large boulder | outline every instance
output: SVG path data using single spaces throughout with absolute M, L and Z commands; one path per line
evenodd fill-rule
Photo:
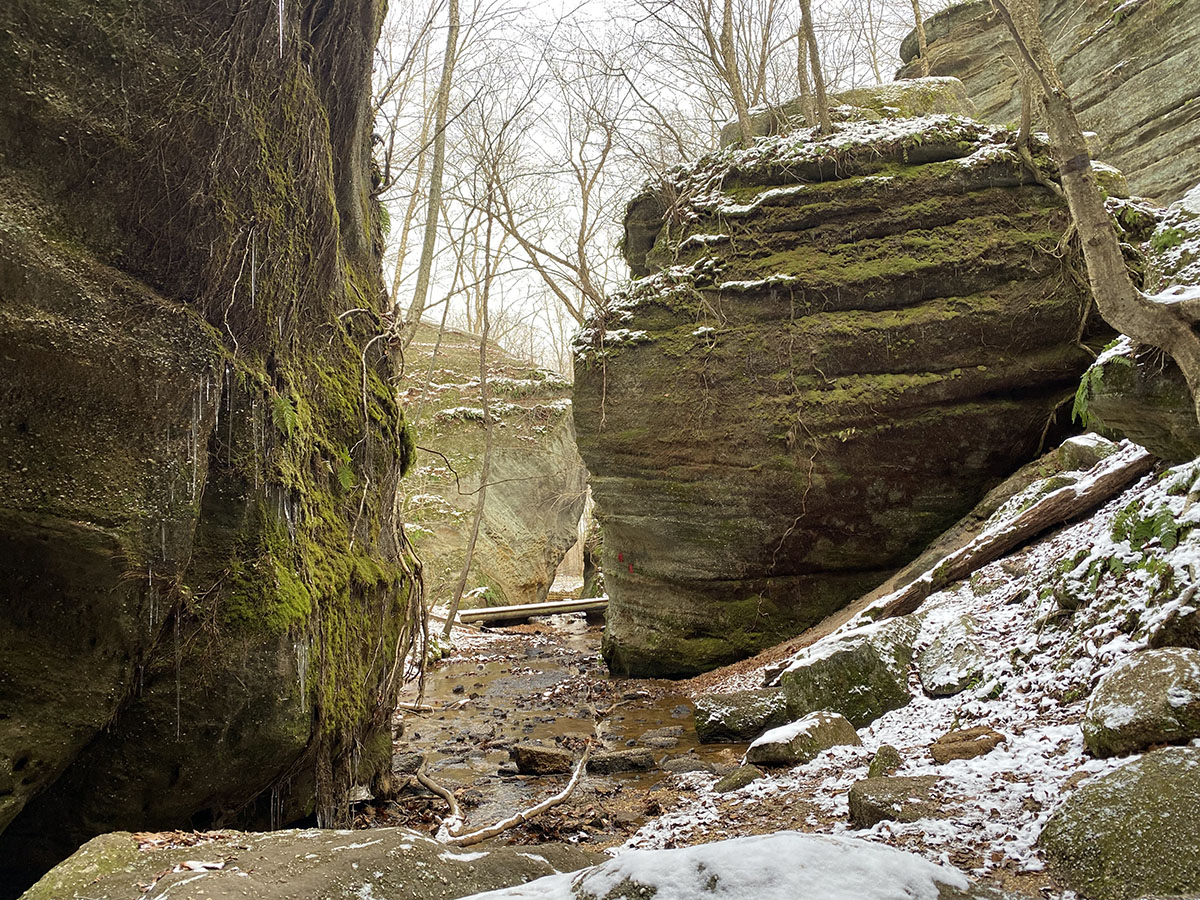
M 793 766 L 809 762 L 825 750 L 837 746 L 860 746 L 861 741 L 853 725 L 840 714 L 820 711 L 808 715 L 792 723 L 774 728 L 754 740 L 750 745 L 746 754 L 747 763 L 758 766 Z
M 1194 101 L 1194 75 L 1200 63 L 1200 22 L 1186 3 L 1133 3 L 1113 5 L 1107 0 L 1045 0 L 1040 5 L 1042 27 L 1083 127 L 1099 133 L 1099 156 L 1119 167 L 1127 176 L 1134 192 L 1166 203 L 1176 199 L 1192 186 L 1200 159 L 1200 114 Z M 925 20 L 931 74 L 960 78 L 983 121 L 1014 122 L 1020 119 L 1020 73 L 1014 62 L 1018 55 L 1005 26 L 987 0 L 972 0 L 948 8 Z M 920 71 L 915 33 L 908 36 L 901 46 L 902 67 L 897 77 L 912 77 Z
M 796 716 L 820 710 L 831 710 L 843 715 L 856 727 L 864 727 L 886 712 L 907 705 L 911 698 L 908 688 L 908 670 L 912 660 L 913 643 L 919 630 L 919 623 L 912 615 L 869 625 L 838 637 L 828 638 L 803 652 L 780 676 L 780 683 L 786 695 L 790 712 Z
M 562 845 L 540 845 L 534 848 L 457 849 L 410 830 L 381 828 L 364 831 L 285 830 L 266 833 L 221 832 L 172 844 L 173 835 L 152 836 L 111 833 L 93 839 L 41 879 L 21 900 L 125 900 L 135 896 L 169 897 L 173 900 L 209 900 L 247 896 L 263 900 L 293 900 L 298 897 L 346 900 L 381 897 L 390 900 L 451 900 L 472 893 L 510 886 L 563 871 L 569 872 L 597 862 L 597 855 Z
M 471 595 L 463 605 L 511 605 L 544 602 L 563 556 L 577 542 L 585 500 L 587 475 L 576 447 L 570 407 L 570 384 L 553 372 L 530 365 L 493 344 L 488 347 L 489 408 L 493 423 L 493 446 L 484 512 L 472 559 Z M 418 449 L 403 512 L 411 538 L 422 559 L 427 592 L 436 603 L 447 601 L 460 574 L 473 522 L 484 452 L 485 430 L 480 395 L 480 338 L 476 335 L 421 325 L 408 349 L 401 398 L 412 414 L 424 446 L 436 448 L 437 453 Z
M 966 877 L 955 869 L 939 866 L 907 852 L 849 837 L 780 832 L 669 850 L 629 850 L 608 861 L 575 875 L 550 876 L 530 885 L 478 895 L 471 900 L 498 900 L 537 897 L 583 900 L 646 900 L 655 896 L 697 900 L 709 898 L 752 897 L 758 900 L 793 900 L 798 897 L 853 897 L 859 900 L 939 900 L 975 896 Z
M 1090 698 L 1082 725 L 1086 747 L 1096 756 L 1105 757 L 1137 751 L 1156 744 L 1187 740 L 1200 736 L 1200 651 L 1188 648 L 1164 648 L 1139 652 L 1126 658 L 1103 677 Z
M 1078 788 L 1050 818 L 1038 840 L 1054 873 L 1070 888 L 1093 900 L 1128 900 L 1149 896 L 1197 895 L 1200 889 L 1200 796 L 1200 750 L 1191 748 L 1166 748 L 1148 754 Z
M 973 506 L 986 490 L 1034 454 L 1054 409 L 1073 388 L 1089 356 L 1075 344 L 1084 296 L 1053 250 L 1068 218 L 1060 201 L 1032 179 L 999 131 L 954 117 L 844 124 L 828 139 L 814 140 L 807 129 L 703 158 L 633 200 L 626 215 L 625 254 L 638 281 L 595 315 L 576 340 L 575 424 L 604 533 L 604 568 L 609 599 L 605 657 L 616 672 L 678 676 L 712 668 L 792 636 L 878 584 Z
M 72 851 L 82 840 L 105 830 L 257 823 L 317 814 L 324 823 L 348 819 L 347 795 L 356 782 L 386 787 L 391 750 L 390 722 L 418 598 L 414 561 L 395 512 L 400 479 L 411 461 L 412 441 L 397 407 L 380 269 L 381 221 L 371 182 L 371 65 L 383 8 L 374 4 L 287 4 L 280 47 L 278 9 L 154 0 L 97 0 L 90 3 L 0 6 L 0 457 L 0 830 L 0 884 L 13 885 Z

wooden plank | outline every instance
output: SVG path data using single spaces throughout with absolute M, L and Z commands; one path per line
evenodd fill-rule
M 460 623 L 515 621 L 525 620 L 533 616 L 542 616 L 574 612 L 593 612 L 602 611 L 607 608 L 607 598 L 588 598 L 544 603 L 473 609 L 460 611 L 458 617 Z

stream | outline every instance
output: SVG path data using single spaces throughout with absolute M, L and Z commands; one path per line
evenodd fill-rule
M 607 846 L 618 843 L 688 790 L 671 772 L 724 771 L 736 763 L 744 747 L 699 743 L 693 726 L 693 703 L 670 682 L 610 678 L 599 652 L 602 627 L 577 614 L 534 619 L 531 624 L 455 634 L 456 652 L 427 671 L 423 702 L 417 710 L 417 688 L 411 685 L 401 700 L 393 771 L 408 782 L 397 802 L 365 807 L 359 825 L 403 825 L 433 832 L 446 812 L 445 803 L 415 783 L 413 776 L 423 756 L 432 779 L 457 794 L 470 830 L 498 821 L 562 789 L 567 775 L 538 776 L 519 774 L 508 749 L 518 742 L 532 741 L 581 753 L 588 738 L 599 739 L 603 750 L 645 748 L 655 761 L 652 770 L 587 776 L 567 803 L 496 839 L 503 842 L 534 843 L 548 839 Z

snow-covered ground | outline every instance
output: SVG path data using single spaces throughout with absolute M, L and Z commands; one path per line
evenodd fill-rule
M 918 613 L 921 623 L 913 660 L 949 625 L 971 616 L 978 674 L 970 688 L 953 697 L 934 698 L 924 693 L 915 664 L 910 676 L 911 703 L 887 713 L 859 732 L 864 746 L 833 748 L 808 764 L 781 771 L 728 794 L 715 794 L 711 776 L 685 775 L 696 797 L 648 824 L 626 843 L 627 848 L 661 848 L 718 840 L 756 823 L 858 837 L 912 850 L 931 861 L 954 864 L 977 876 L 1038 871 L 1044 866 L 1035 843 L 1046 820 L 1074 787 L 1129 760 L 1094 760 L 1085 752 L 1080 725 L 1089 695 L 1100 677 L 1135 650 L 1147 646 L 1148 637 L 1165 618 L 1190 604 L 1200 556 L 1200 506 L 1188 494 L 1200 491 L 1200 465 L 1193 463 L 1150 475 L 1093 514 L 977 571 L 972 577 L 928 598 Z M 884 743 L 897 747 L 903 760 L 898 776 L 937 775 L 940 816 L 907 824 L 885 821 L 868 830 L 854 831 L 847 820 L 847 791 L 866 774 L 872 755 Z M 996 750 L 974 759 L 935 764 L 927 748 L 945 732 L 977 725 L 991 726 L 1007 738 Z M 721 687 L 728 690 L 747 688 L 745 676 Z M 820 643 L 806 653 L 821 654 Z

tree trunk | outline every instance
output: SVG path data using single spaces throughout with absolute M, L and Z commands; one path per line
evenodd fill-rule
M 1099 310 L 1107 323 L 1136 342 L 1160 348 L 1175 360 L 1185 377 L 1195 405 L 1200 393 L 1200 337 L 1194 327 L 1197 312 L 1186 304 L 1163 304 L 1137 290 L 1131 280 L 1114 229 L 1091 169 L 1089 152 L 1073 107 L 1042 34 L 1036 0 L 992 0 L 1013 38 L 1023 61 L 1039 84 L 1044 96 L 1047 125 L 1073 224 L 1079 233 L 1090 285 Z
M 452 596 L 451 605 L 443 631 L 443 639 L 449 639 L 469 574 L 485 507 L 493 446 L 493 428 L 489 400 L 488 371 L 488 344 L 490 321 L 488 305 L 491 282 L 494 272 L 491 260 L 491 242 L 494 217 L 494 181 L 489 187 L 486 213 L 488 217 L 485 230 L 484 251 L 484 274 L 480 302 L 482 322 L 479 353 L 481 405 L 485 432 L 485 443 L 480 475 L 480 483 L 471 531 L 466 548 L 464 561 Z
M 930 71 L 928 56 L 928 49 L 926 33 L 920 4 L 920 0 L 912 0 L 912 7 L 914 15 L 915 27 L 918 40 L 918 51 L 921 64 L 921 73 L 922 77 L 929 77 Z
M 799 0 L 800 6 L 802 27 L 808 46 L 810 64 L 813 83 L 820 134 L 829 134 L 832 129 L 822 67 L 819 54 L 819 50 L 812 19 L 811 0 Z
M 732 0 L 724 0 L 722 23 L 720 38 L 720 48 L 727 81 L 734 103 L 742 145 L 747 146 L 752 138 L 751 120 L 739 70 L 734 37 Z
M 449 22 L 446 47 L 436 103 L 435 127 L 427 209 L 422 248 L 413 297 L 400 338 L 402 347 L 407 347 L 412 341 L 426 305 L 436 245 L 437 228 L 441 210 L 445 152 L 445 136 L 460 22 L 458 0 L 449 0 Z
M 797 51 L 797 75 L 799 83 L 801 105 L 806 125 L 816 125 L 818 121 L 808 70 L 808 44 L 807 37 L 802 27 L 797 33 L 798 46 Z

